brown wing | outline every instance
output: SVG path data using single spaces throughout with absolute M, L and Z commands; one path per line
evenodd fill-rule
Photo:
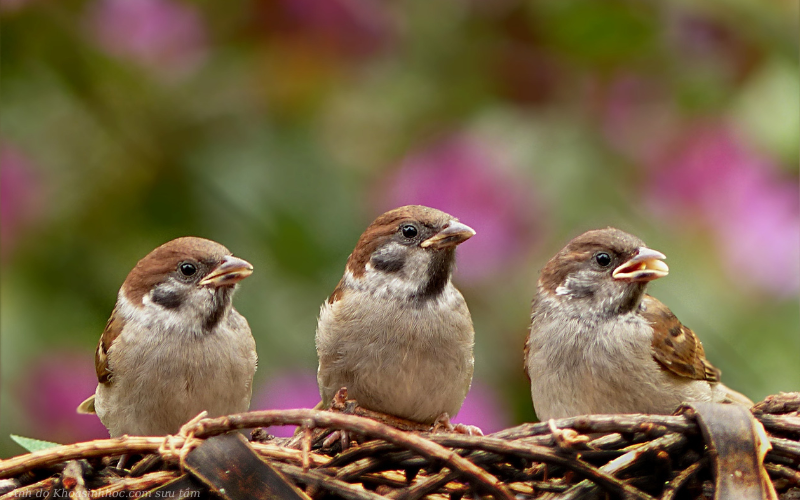
M 124 325 L 124 321 L 115 307 L 108 321 L 99 341 L 95 356 L 95 365 L 97 377 L 99 382 L 105 384 L 110 383 L 112 374 L 108 364 L 108 351 L 114 341 L 121 333 Z
M 712 365 L 705 357 L 703 346 L 693 331 L 682 324 L 674 314 L 662 303 L 653 297 L 646 295 L 643 301 L 644 310 L 643 315 L 649 322 L 653 328 L 653 356 L 664 368 L 677 375 L 693 379 L 719 382 L 720 371 Z

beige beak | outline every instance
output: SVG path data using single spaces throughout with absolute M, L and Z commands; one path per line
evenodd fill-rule
M 226 286 L 231 286 L 252 274 L 253 270 L 253 266 L 248 262 L 242 259 L 232 256 L 225 256 L 220 264 L 198 283 L 201 286 L 211 286 L 215 287 Z
M 433 236 L 423 241 L 420 245 L 423 248 L 431 248 L 436 250 L 453 247 L 467 240 L 476 234 L 474 230 L 468 226 L 457 221 L 453 220 L 443 229 Z
M 651 281 L 667 275 L 669 271 L 668 267 L 663 261 L 667 256 L 657 251 L 644 247 L 640 247 L 635 256 L 619 266 L 612 273 L 613 278 L 617 280 L 632 281 Z

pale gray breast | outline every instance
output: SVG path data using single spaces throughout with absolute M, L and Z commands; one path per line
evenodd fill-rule
M 420 421 L 430 421 L 444 411 L 454 414 L 460 408 L 471 381 L 473 366 L 472 350 L 474 334 L 470 317 L 462 295 L 450 284 L 439 299 L 416 304 L 395 300 L 387 300 L 379 308 L 366 306 L 365 300 L 345 300 L 323 305 L 317 332 L 317 347 L 320 363 L 318 378 L 323 403 L 327 404 L 340 387 L 346 386 L 350 395 L 365 407 Z
M 633 412 L 670 413 L 680 402 L 688 387 L 684 381 L 677 379 L 664 372 L 652 356 L 652 329 L 640 315 L 633 313 L 621 316 L 614 322 L 585 315 L 580 317 L 563 313 L 540 302 L 534 314 L 526 364 L 531 380 L 531 394 L 537 415 L 541 419 L 554 418 L 593 413 L 629 413 Z M 690 388 L 697 398 L 703 399 L 704 385 Z
M 96 404 L 98 415 L 113 435 L 127 434 L 154 435 L 177 432 L 181 425 L 205 409 L 211 417 L 245 411 L 249 408 L 253 378 L 256 368 L 255 343 L 245 319 L 233 309 L 227 316 L 213 331 L 196 337 L 185 332 L 160 329 L 141 329 L 136 333 L 128 326 L 108 352 L 113 376 L 110 386 L 98 385 Z

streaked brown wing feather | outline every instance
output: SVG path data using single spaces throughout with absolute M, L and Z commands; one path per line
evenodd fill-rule
M 108 362 L 108 351 L 115 340 L 121 333 L 125 323 L 115 307 L 108 321 L 99 341 L 95 356 L 95 365 L 97 377 L 99 382 L 105 384 L 110 383 L 112 374 Z
M 653 327 L 653 356 L 664 368 L 677 375 L 698 380 L 706 380 L 710 382 L 719 382 L 721 372 L 706 359 L 702 344 L 693 331 L 681 323 L 675 315 L 662 303 L 653 297 L 646 295 L 643 301 L 644 310 L 643 315 Z

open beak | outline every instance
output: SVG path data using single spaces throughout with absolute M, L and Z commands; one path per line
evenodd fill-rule
M 468 226 L 457 221 L 450 221 L 446 227 L 433 236 L 423 241 L 420 245 L 423 249 L 430 247 L 435 250 L 446 248 L 454 247 L 470 238 L 476 234 L 474 230 Z
M 225 256 L 220 264 L 198 283 L 201 286 L 211 286 L 216 287 L 233 285 L 252 274 L 253 270 L 253 266 L 248 262 L 242 259 L 232 256 Z
M 669 273 L 669 268 L 663 261 L 667 256 L 657 251 L 644 247 L 640 247 L 636 255 L 616 268 L 612 274 L 613 278 L 617 280 L 632 281 L 651 281 L 665 276 Z

